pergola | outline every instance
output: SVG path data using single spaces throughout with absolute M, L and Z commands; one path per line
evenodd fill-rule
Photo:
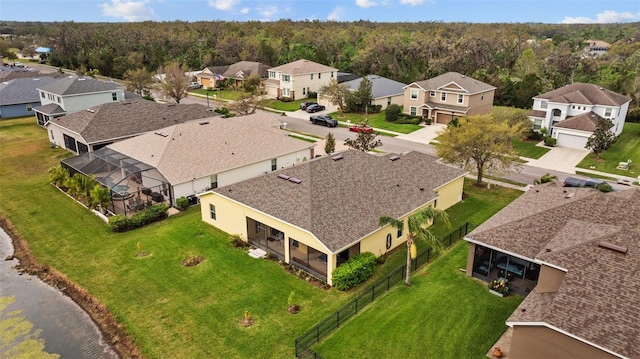
M 173 202 L 169 184 L 162 174 L 154 167 L 138 160 L 113 150 L 108 147 L 103 148 L 92 152 L 88 152 L 81 155 L 61 160 L 61 166 L 69 171 L 70 176 L 79 173 L 85 176 L 93 178 L 104 187 L 110 189 L 112 198 L 111 212 L 118 214 L 128 214 L 142 209 L 154 203 Z

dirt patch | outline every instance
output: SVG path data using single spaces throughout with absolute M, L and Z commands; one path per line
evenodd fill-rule
M 197 265 L 201 263 L 205 259 L 204 256 L 200 255 L 196 256 L 190 255 L 183 259 L 182 264 L 186 267 L 192 267 Z
M 294 305 L 289 305 L 287 311 L 292 314 L 296 314 L 299 313 L 300 309 L 301 308 L 297 305 L 293 304 Z
M 40 264 L 29 250 L 27 243 L 6 217 L 0 215 L 0 225 L 12 238 L 14 249 L 14 255 L 19 261 L 17 268 L 20 272 L 35 275 L 48 284 L 56 288 L 76 302 L 89 315 L 99 328 L 104 338 L 113 348 L 121 358 L 142 358 L 141 354 L 124 328 L 115 318 L 110 311 L 86 290 L 70 280 L 62 273 L 52 268 Z

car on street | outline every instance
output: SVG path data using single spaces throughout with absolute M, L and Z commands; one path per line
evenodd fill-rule
M 306 101 L 307 102 L 302 102 L 300 105 L 300 109 L 302 110 L 306 110 L 307 107 L 311 105 L 317 104 L 316 102 Z
M 563 187 L 583 187 L 596 188 L 599 184 L 606 183 L 603 179 L 592 178 L 584 179 L 572 177 L 567 177 L 563 182 Z
M 372 133 L 374 129 L 367 125 L 363 125 L 357 124 L 359 125 L 353 125 L 349 126 L 349 131 L 356 132 L 361 133 L 359 132 L 368 133 Z
M 314 104 L 307 106 L 305 110 L 308 113 L 313 113 L 325 110 L 325 106 L 317 104 Z
M 198 82 L 191 82 L 188 86 L 188 88 L 189 90 L 198 89 L 202 88 L 202 84 L 201 84 Z
M 310 116 L 310 122 L 311 122 L 316 125 L 321 125 L 329 127 L 337 127 L 338 123 L 339 122 L 331 117 L 332 116 L 326 115 L 312 115 L 314 116 Z

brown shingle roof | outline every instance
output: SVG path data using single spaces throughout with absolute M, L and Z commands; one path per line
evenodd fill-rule
M 583 83 L 574 83 L 534 97 L 534 98 L 545 99 L 551 102 L 593 105 L 614 106 L 620 106 L 632 100 L 625 96 L 593 84 Z
M 246 79 L 250 76 L 257 73 L 262 79 L 267 78 L 269 65 L 264 64 L 260 62 L 246 61 L 240 61 L 231 65 L 207 67 L 208 70 L 215 74 L 220 74 L 227 78 L 240 79 Z
M 301 59 L 280 66 L 268 69 L 271 71 L 279 71 L 284 74 L 288 74 L 295 75 L 312 73 L 334 71 L 339 71 L 335 68 L 334 68 L 308 60 Z
M 349 149 L 341 154 L 343 158 L 335 161 L 328 156 L 312 160 L 301 165 L 274 172 L 270 174 L 218 189 L 215 192 L 311 232 L 332 252 L 336 252 L 356 242 L 379 228 L 378 221 L 380 216 L 387 215 L 398 218 L 411 212 L 437 198 L 435 189 L 464 175 L 464 171 L 437 163 L 436 158 L 425 154 L 413 152 L 404 155 L 392 162 L 389 156 L 376 156 Z M 298 184 L 278 178 L 279 173 L 300 179 L 302 183 Z
M 557 127 L 578 130 L 582 131 L 591 132 L 595 131 L 601 118 L 600 116 L 592 112 L 588 112 L 574 117 L 569 117 L 562 121 L 555 124 L 554 126 Z M 610 126 L 613 127 L 613 124 Z
M 426 91 L 436 90 L 440 89 L 449 84 L 456 84 L 463 89 L 458 92 L 472 94 L 495 90 L 495 87 L 465 75 L 455 72 L 449 72 L 442 75 L 426 80 L 416 82 L 415 83 Z
M 469 235 L 473 240 L 567 270 L 566 275 L 557 292 L 552 294 L 532 292 L 507 321 L 513 323 L 545 323 L 586 341 L 627 357 L 640 357 L 640 327 L 638 303 L 640 298 L 640 222 L 637 215 L 640 211 L 640 189 L 631 189 L 609 193 L 601 193 L 592 189 L 563 189 L 550 184 L 533 188 L 475 230 Z M 602 241 L 628 247 L 626 254 L 599 247 Z M 576 194 L 568 199 L 564 190 Z

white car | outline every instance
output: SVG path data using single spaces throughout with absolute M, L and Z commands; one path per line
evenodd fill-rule
M 198 89 L 202 88 L 202 85 L 198 82 L 192 82 L 188 85 L 188 89 Z

